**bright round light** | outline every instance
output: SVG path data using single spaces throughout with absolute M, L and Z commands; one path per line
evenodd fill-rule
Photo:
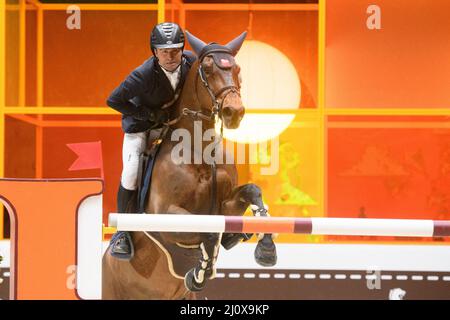
M 249 40 L 251 41 L 245 41 L 236 58 L 237 63 L 241 66 L 242 86 L 241 91 L 243 103 L 247 111 L 254 109 L 297 109 L 300 103 L 301 95 L 300 81 L 294 66 L 288 58 L 281 52 L 275 48 L 269 45 L 259 41 Z M 242 143 L 255 143 L 268 140 L 277 136 L 287 128 L 295 117 L 295 114 L 278 114 L 273 113 L 253 114 L 246 113 L 238 129 L 228 129 L 224 128 L 224 135 L 226 139 Z

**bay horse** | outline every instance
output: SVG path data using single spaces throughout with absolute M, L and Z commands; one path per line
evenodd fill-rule
M 172 135 L 171 139 L 163 139 L 154 164 L 150 193 L 145 208 L 145 213 L 242 215 L 250 205 L 254 215 L 268 216 L 263 200 L 260 188 L 253 184 L 237 185 L 238 181 L 237 169 L 234 163 L 205 163 L 208 161 L 195 162 L 195 156 L 206 148 L 209 142 L 203 141 L 200 147 L 193 147 L 189 157 L 190 163 L 174 162 L 173 151 L 178 142 L 172 139 L 177 130 L 183 130 L 188 133 L 190 145 L 195 146 L 195 134 L 203 134 L 208 130 L 213 130 L 217 120 L 228 129 L 238 128 L 245 112 L 240 95 L 240 69 L 233 58 L 238 52 L 246 36 L 246 31 L 224 46 L 213 42 L 208 44 L 186 31 L 187 38 L 198 58 L 193 64 L 188 74 L 178 102 L 169 115 L 170 119 L 165 126 Z M 103 258 L 103 299 L 195 299 L 195 293 L 205 287 L 207 280 L 215 278 L 215 266 L 220 244 L 228 250 L 242 240 L 249 240 L 250 234 L 186 233 L 131 232 L 131 236 L 135 249 L 133 258 L 129 261 L 114 259 L 109 253 L 109 247 Z M 260 235 L 255 251 L 255 261 L 263 266 L 273 266 L 276 262 L 276 248 L 271 234 Z M 226 151 L 222 149 L 220 156 L 225 156 Z

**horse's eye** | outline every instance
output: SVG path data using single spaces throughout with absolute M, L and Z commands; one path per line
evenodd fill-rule
M 210 75 L 213 71 L 213 66 L 214 62 L 212 57 L 207 56 L 202 63 L 202 67 L 206 75 Z

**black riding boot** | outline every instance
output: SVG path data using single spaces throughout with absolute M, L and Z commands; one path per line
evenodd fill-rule
M 129 232 L 125 231 L 119 231 L 114 234 L 112 238 L 110 243 L 112 246 L 111 251 L 111 255 L 116 258 L 129 261 L 133 257 L 134 253 L 134 249 L 130 234 Z M 135 205 L 133 205 L 132 201 L 135 200 L 135 190 L 129 190 L 124 188 L 120 184 L 117 199 L 117 207 L 118 213 L 126 213 L 135 211 Z

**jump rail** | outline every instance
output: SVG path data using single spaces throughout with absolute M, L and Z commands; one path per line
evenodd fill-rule
M 190 232 L 197 233 L 201 232 L 220 233 L 285 233 L 327 235 L 383 236 L 412 237 L 445 237 L 450 236 L 450 221 L 444 220 L 384 219 L 352 218 L 309 218 L 229 216 L 158 214 L 132 214 L 110 213 L 109 218 L 109 226 L 115 228 L 119 231 L 148 231 L 171 232 Z

